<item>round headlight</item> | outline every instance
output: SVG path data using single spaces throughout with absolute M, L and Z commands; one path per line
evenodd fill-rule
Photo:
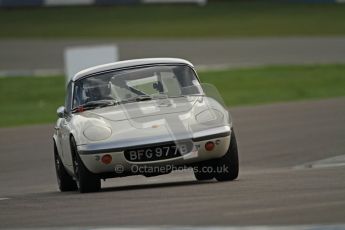
M 207 109 L 209 110 L 205 110 L 196 115 L 195 118 L 198 121 L 196 122 L 207 124 L 212 124 L 222 122 L 223 115 L 220 111 L 213 109 Z
M 110 128 L 102 126 L 90 126 L 84 130 L 84 136 L 91 141 L 97 141 L 104 140 L 110 137 L 112 132 Z

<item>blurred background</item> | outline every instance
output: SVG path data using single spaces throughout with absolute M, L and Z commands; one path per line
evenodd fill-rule
M 109 45 L 117 47 L 118 60 L 149 57 L 177 57 L 187 59 L 196 65 L 202 80 L 216 85 L 223 95 L 228 105 L 232 106 L 344 96 L 345 92 L 344 66 L 345 60 L 345 5 L 335 0 L 283 0 L 271 1 L 249 0 L 142 0 L 25 0 L 1 0 L 0 5 L 0 94 L 0 126 L 13 126 L 27 124 L 54 122 L 55 118 L 55 109 L 63 103 L 65 66 L 64 54 L 67 48 Z

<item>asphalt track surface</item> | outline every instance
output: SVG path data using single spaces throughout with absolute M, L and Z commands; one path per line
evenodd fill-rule
M 178 172 L 158 177 L 147 178 L 139 176 L 106 180 L 100 193 L 80 194 L 76 192 L 59 193 L 57 190 L 52 151 L 52 141 L 53 125 L 45 125 L 0 129 L 0 228 L 29 227 L 55 227 L 68 226 L 75 227 L 98 226 L 151 226 L 155 225 L 204 226 L 226 225 L 231 226 L 274 225 L 345 224 L 345 168 L 341 161 L 345 162 L 345 98 L 327 100 L 289 103 L 248 107 L 230 108 L 233 115 L 239 144 L 241 168 L 239 180 L 220 183 L 215 181 L 197 182 L 191 172 Z M 320 167 L 315 163 L 329 158 L 338 160 L 328 162 L 327 167 Z
M 64 50 L 69 47 L 82 46 L 91 46 L 109 44 L 116 44 L 119 49 L 119 55 L 121 60 L 149 57 L 177 57 L 184 58 L 189 60 L 198 67 L 215 68 L 270 65 L 345 63 L 345 37 L 290 37 L 286 38 L 248 38 L 226 39 L 195 39 L 173 40 L 24 40 L 18 39 L 4 40 L 0 40 L 0 75 L 42 75 L 46 74 L 63 73 L 64 65 Z

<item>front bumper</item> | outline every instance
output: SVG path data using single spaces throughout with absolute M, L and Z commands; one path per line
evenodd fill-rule
M 193 150 L 185 155 L 167 159 L 154 161 L 136 162 L 128 161 L 125 157 L 124 151 L 128 148 L 132 148 L 134 147 L 138 148 L 146 146 L 155 146 L 182 141 L 186 141 L 186 139 L 173 141 L 172 139 L 168 140 L 156 139 L 155 141 L 149 140 L 143 140 L 134 144 L 128 145 L 119 145 L 119 143 L 111 142 L 104 144 L 101 146 L 97 144 L 82 145 L 78 146 L 78 152 L 84 164 L 91 172 L 96 174 L 109 173 L 124 173 L 128 172 L 129 175 L 133 168 L 133 167 L 140 166 L 158 166 L 173 165 L 177 166 L 182 165 L 186 165 L 211 159 L 220 158 L 227 152 L 230 144 L 230 140 L 231 130 L 229 126 L 224 126 L 209 130 L 196 133 L 189 139 L 193 144 Z M 108 154 L 112 156 L 112 162 L 109 164 L 102 163 L 101 159 L 104 154 Z M 216 143 L 214 149 L 210 151 L 205 150 L 205 144 L 209 141 Z

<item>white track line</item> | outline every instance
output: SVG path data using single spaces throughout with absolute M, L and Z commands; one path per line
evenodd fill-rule
M 341 155 L 339 155 L 337 156 L 324 159 L 317 161 L 311 162 L 301 165 L 294 167 L 295 169 L 312 168 L 323 168 L 334 167 L 338 167 L 345 166 L 345 154 Z

